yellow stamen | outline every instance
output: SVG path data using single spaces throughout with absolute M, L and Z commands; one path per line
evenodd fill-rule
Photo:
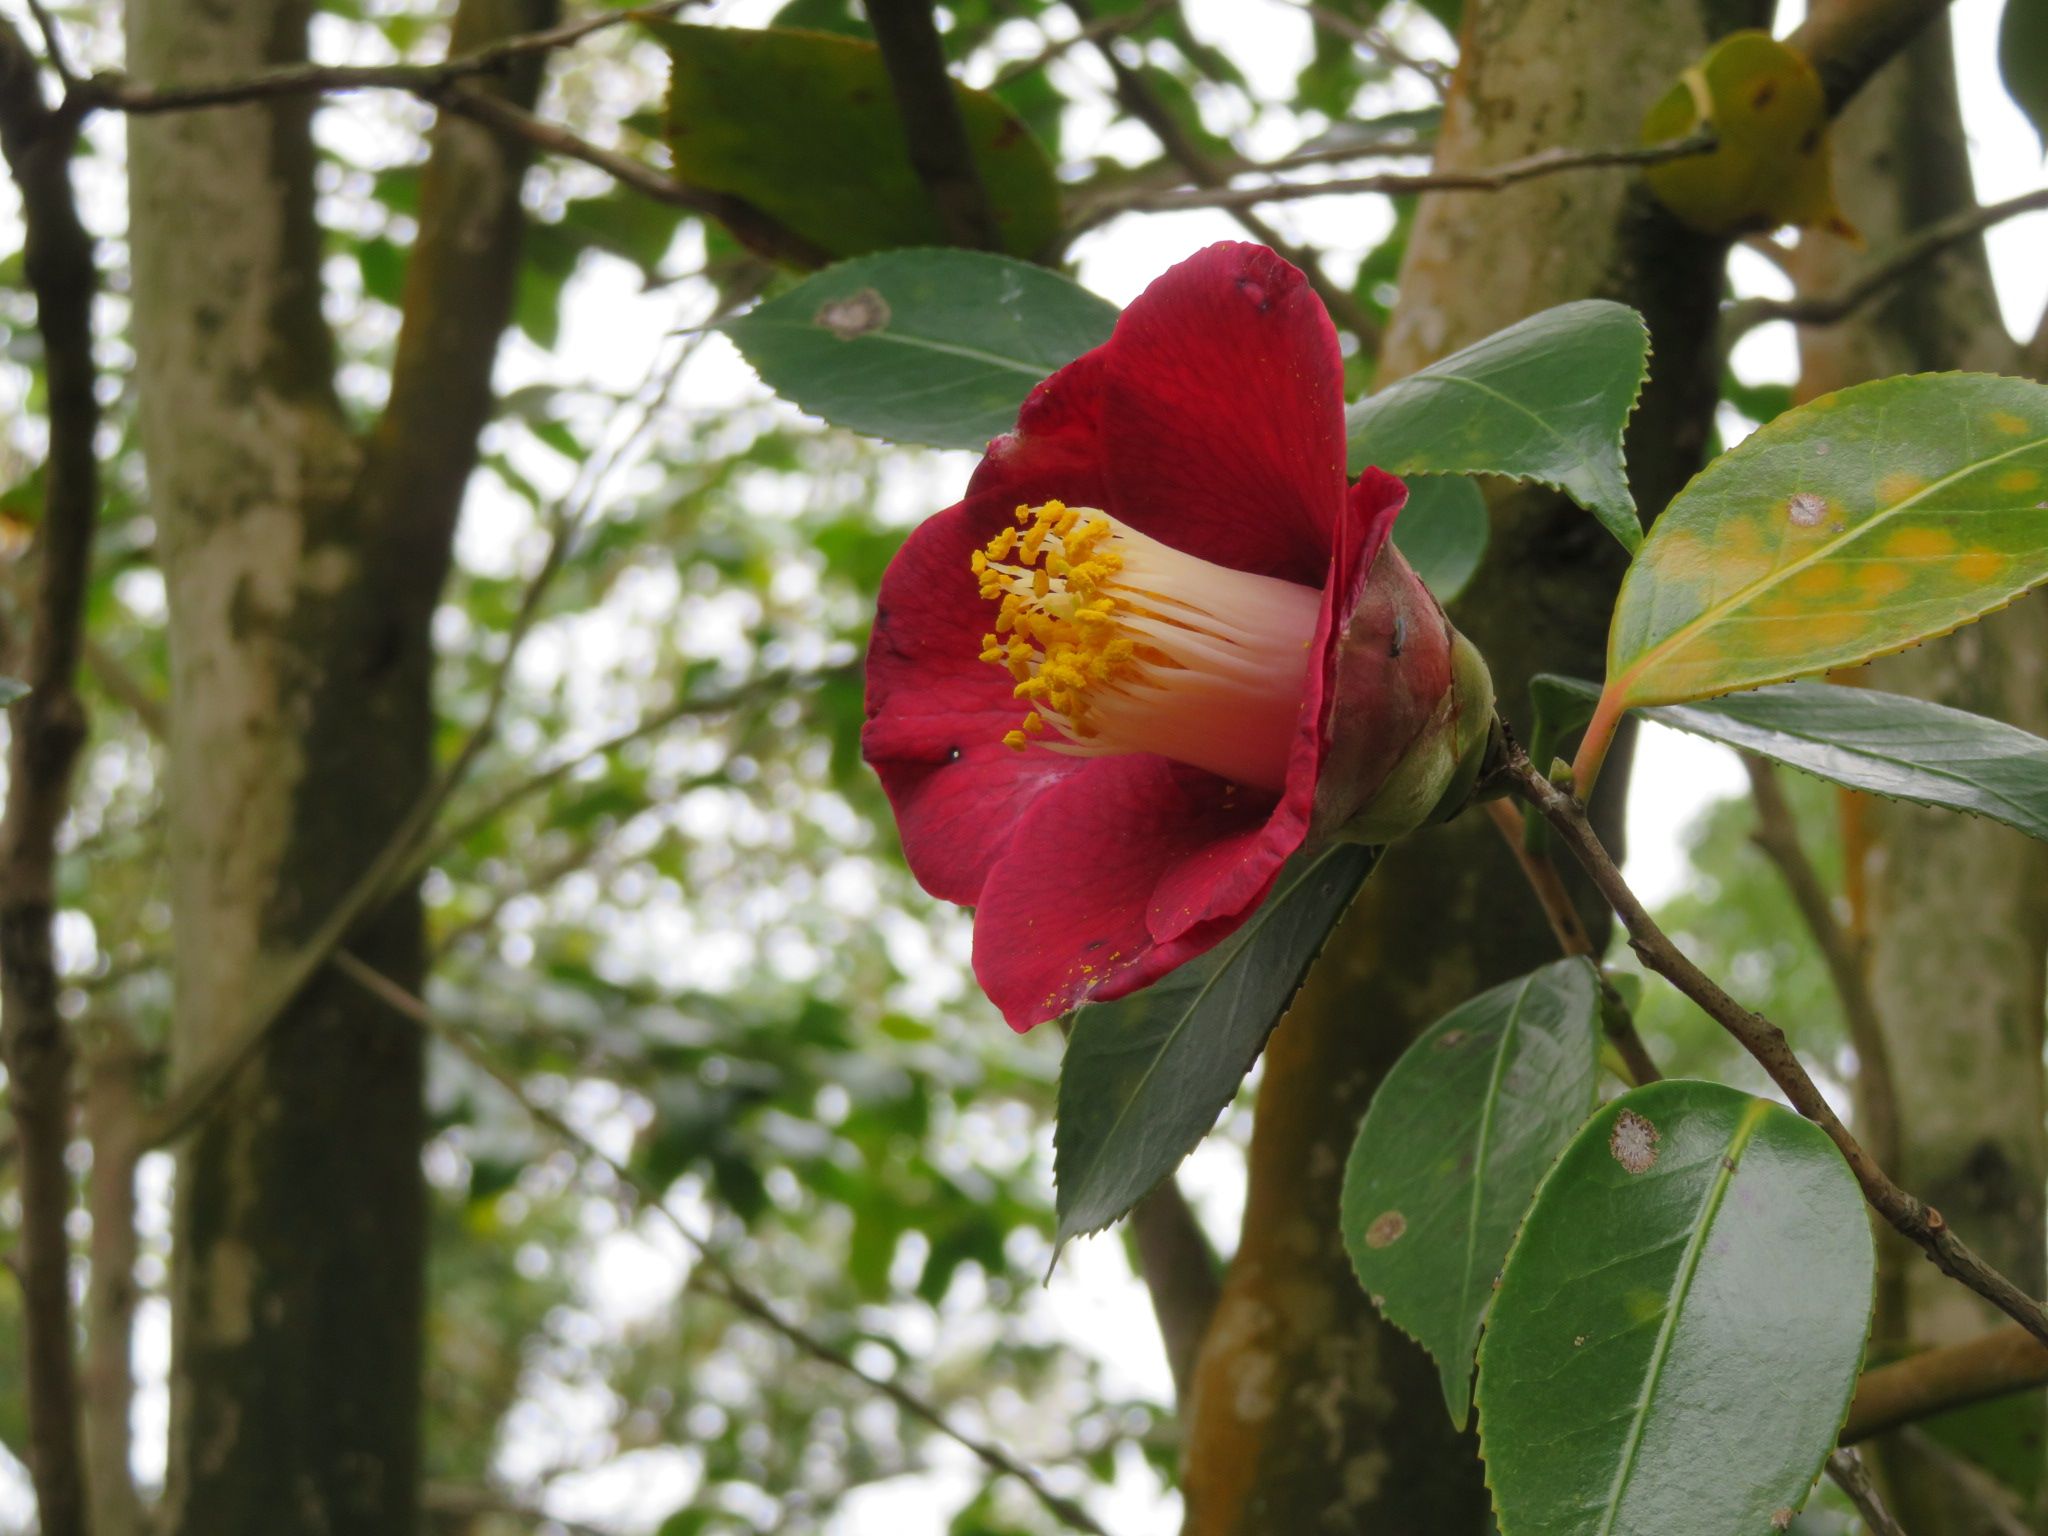
M 997 606 L 992 629 L 982 637 L 981 660 L 1007 669 L 1017 698 L 1033 707 L 1004 743 L 1022 751 L 1039 735 L 1052 750 L 1084 753 L 1159 752 L 1241 782 L 1272 788 L 1284 783 L 1319 605 L 1319 593 L 1300 585 L 1229 569 L 1183 554 L 1096 511 L 1055 502 L 1023 507 L 969 561 L 981 596 Z

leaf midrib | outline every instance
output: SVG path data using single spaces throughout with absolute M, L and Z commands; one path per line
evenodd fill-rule
M 1473 1265 L 1475 1261 L 1483 1191 L 1486 1183 L 1487 1162 L 1498 1096 L 1510 1045 L 1518 1031 L 1523 1009 L 1540 972 L 1525 977 L 1504 1024 L 1490 1074 L 1475 1151 L 1473 1190 L 1468 1213 L 1466 1248 L 1461 1277 L 1458 1315 L 1461 1327 L 1469 1325 Z
M 1765 591 L 1828 557 L 1853 540 L 1858 539 L 1948 486 L 2021 453 L 2048 445 L 2048 435 L 2032 438 L 1998 454 L 1969 463 L 1954 470 L 1805 555 L 1754 580 L 1656 642 L 1619 673 L 1613 685 L 1624 698 L 1631 683 L 1655 661 L 1720 620 L 1761 591 Z M 1631 578 L 1642 569 L 1640 563 L 1631 569 Z M 1633 700 L 1637 704 L 1657 701 Z
M 958 344 L 883 329 L 844 338 L 851 343 L 861 341 L 883 343 L 940 353 L 982 363 L 1039 380 L 1057 369 Z M 754 321 L 755 327 L 810 335 L 824 328 L 813 322 L 762 318 Z
M 1697 1214 L 1693 1231 L 1667 1297 L 1666 1309 L 1630 1428 L 1626 1450 L 1617 1471 L 1596 1536 L 1611 1536 L 1623 1497 L 1638 1460 L 1656 1390 L 1670 1354 L 1682 1305 L 1697 1274 L 1706 1239 L 1747 1144 L 1771 1106 L 1767 1100 L 1756 1100 L 1747 1106 L 1719 1159 L 1716 1175 Z

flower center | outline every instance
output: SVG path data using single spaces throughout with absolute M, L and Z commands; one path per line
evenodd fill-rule
M 1254 787 L 1281 788 L 1297 726 L 1320 601 L 1319 592 L 1295 583 L 1233 570 L 1179 552 L 1095 510 L 1050 503 L 1017 509 L 1016 526 L 1003 529 L 971 558 L 982 596 L 998 605 L 993 632 L 985 636 L 981 659 L 1004 666 L 1015 680 L 1015 695 L 1034 707 L 1004 741 L 1020 751 L 1049 729 L 1059 737 L 1041 744 L 1073 755 L 1155 752 Z

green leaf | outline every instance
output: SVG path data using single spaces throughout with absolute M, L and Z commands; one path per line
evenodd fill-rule
M 1888 798 L 1987 817 L 2048 842 L 2048 742 L 2003 722 L 1922 700 L 1869 689 L 1812 682 L 1797 682 L 1711 701 L 1647 709 L 1645 717 L 1667 726 L 1754 753 L 1845 787 Z M 1577 680 L 1550 679 L 1582 700 L 1598 697 L 1598 686 Z
M 1458 476 L 1418 476 L 1410 480 L 1408 501 L 1396 523 L 1393 538 L 1397 547 L 1439 602 L 1448 604 L 1460 595 L 1481 563 L 1491 532 L 1484 496 L 1470 479 Z
M 1035 383 L 1110 336 L 1117 308 L 1054 272 L 1006 258 L 960 250 L 916 249 L 856 258 L 816 274 L 722 327 L 773 390 L 830 423 L 898 442 L 976 449 L 1015 425 L 1018 408 Z
M 2006 89 L 2034 127 L 2044 150 L 2048 152 L 2048 0 L 2006 0 L 2002 15 L 1999 38 L 1999 65 Z
M 1762 30 L 1741 30 L 1723 37 L 1647 111 L 1640 136 L 1646 146 L 1677 141 L 1711 125 L 1717 142 L 1712 151 L 1646 167 L 1645 180 L 1653 194 L 1688 226 L 1713 234 L 1784 225 L 1820 226 L 1853 236 L 1836 205 L 1830 176 L 1829 115 L 1822 84 L 1812 64 L 1799 51 Z
M 1480 1350 L 1478 1395 L 1482 1448 L 1503 1536 L 1761 1536 L 1790 1524 L 1834 1443 L 1861 1364 L 1873 1293 L 1874 1252 L 1856 1180 L 1824 1133 L 1784 1108 L 1717 1084 L 1667 1080 L 1626 1094 L 1603 1109 L 1574 1140 L 1540 1190 L 1509 1259 Z
M 2048 388 L 2025 380 L 1984 375 L 1946 374 L 1890 378 L 1823 396 L 1774 420 L 1697 474 L 1660 517 L 1624 581 L 1610 635 L 1607 689 L 1599 713 L 1610 720 L 1626 707 L 1690 701 L 1861 663 L 1948 632 L 2002 606 L 2048 578 Z
M 1061 1070 L 1055 1132 L 1058 1243 L 1108 1226 L 1167 1177 L 1208 1131 L 1234 1096 L 1329 933 L 1376 862 L 1377 850 L 1340 843 L 1315 856 L 1299 856 L 1284 868 L 1270 897 L 1246 923 L 1216 948 L 1128 998 L 1078 1010 Z
M 1483 993 L 1439 1020 L 1404 1053 L 1376 1092 L 1351 1153 L 1343 1188 L 1341 1228 L 1357 1276 L 1383 1314 L 1427 1349 L 1437 1363 L 1450 1416 L 1461 1429 L 1468 1419 L 1473 1355 L 1501 1264 L 1545 1172 L 1595 1107 L 1600 987 L 1590 962 L 1570 958 Z
M 647 23 L 652 34 L 668 48 L 673 63 L 667 132 L 677 178 L 693 187 L 740 198 L 833 257 L 897 247 L 947 243 L 946 227 L 911 164 L 890 81 L 878 47 L 867 41 L 819 32 Z M 1030 257 L 1050 247 L 1061 229 L 1059 190 L 1051 159 L 1018 117 L 993 94 L 955 85 L 965 130 L 1006 251 Z
M 1632 552 L 1642 542 L 1640 523 L 1625 477 L 1622 434 L 1647 372 L 1648 334 L 1641 317 L 1625 305 L 1588 299 L 1545 310 L 1403 379 L 1350 407 L 1347 417 L 1351 467 L 1375 465 L 1396 474 L 1493 474 L 1550 485 L 1586 508 Z

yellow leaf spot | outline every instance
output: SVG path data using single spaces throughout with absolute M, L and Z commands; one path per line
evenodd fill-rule
M 2008 563 L 2004 555 L 1990 550 L 1980 549 L 1966 552 L 1956 561 L 1956 571 L 1965 580 L 1974 584 L 1989 583 L 1999 578 L 2006 571 Z
M 1878 482 L 1876 490 L 1879 506 L 1890 507 L 1902 502 L 1926 489 L 1928 482 L 1925 477 L 1906 471 L 1894 471 L 1883 476 Z
M 2001 410 L 1992 412 L 1988 419 L 1991 426 L 1999 432 L 2014 435 L 2020 435 L 2029 431 L 2029 425 L 2024 419 L 2015 414 Z
M 1896 530 L 1886 541 L 1886 553 L 1903 560 L 1924 560 L 1937 559 L 1955 552 L 1958 543 L 1953 535 L 1942 529 L 1925 527 L 1907 527 Z
M 1894 564 L 1874 564 L 1863 567 L 1858 575 L 1856 584 L 1859 594 L 1870 603 L 1876 604 L 1897 595 L 1911 584 L 1911 576 L 1905 568 Z
M 2038 472 L 2029 469 L 2015 468 L 2003 472 L 1995 482 L 1998 490 L 2006 492 L 2023 492 L 2033 490 L 2039 486 L 2041 478 Z
M 1824 563 L 1811 566 L 1800 572 L 1788 584 L 1789 591 L 1801 598 L 1808 599 L 1823 598 L 1834 594 L 1846 585 L 1847 578 L 1841 564 Z
M 1820 651 L 1852 643 L 1865 633 L 1868 623 L 1863 615 L 1852 611 L 1818 616 L 1804 621 L 1796 626 L 1802 648 L 1812 651 Z

